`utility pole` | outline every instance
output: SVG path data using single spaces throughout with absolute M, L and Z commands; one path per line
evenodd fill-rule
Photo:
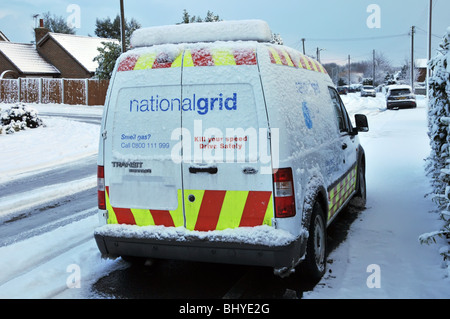
M 351 59 L 349 54 L 348 59 L 348 83 L 350 89 L 351 79 Z
M 374 87 L 375 85 L 375 50 L 373 50 L 373 83 L 372 83 Z
M 305 38 L 303 38 L 301 39 L 303 46 L 303 53 L 305 56 Z
M 432 38 L 432 0 L 429 0 L 429 18 L 428 36 L 428 54 L 427 58 L 428 62 L 431 60 L 431 56 Z M 431 70 L 427 65 L 426 85 L 427 99 L 429 96 L 429 88 L 428 84 L 429 82 L 429 78 L 431 75 Z
M 415 26 L 412 26 L 411 31 L 411 71 L 411 87 L 414 94 L 414 40 Z
M 124 9 L 124 5 L 123 1 L 125 0 L 120 0 L 120 4 L 121 22 L 121 39 L 122 53 L 125 53 L 126 51 L 125 31 L 125 24 Z
M 319 49 L 319 47 L 317 47 L 317 60 L 320 64 L 321 63 L 320 58 L 320 51 L 324 50 L 323 49 Z

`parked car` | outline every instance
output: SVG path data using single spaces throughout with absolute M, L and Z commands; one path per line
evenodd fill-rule
M 365 170 L 365 154 L 357 133 L 369 131 L 366 115 L 356 115 L 354 126 L 332 81 L 321 64 L 291 48 L 271 43 L 272 33 L 265 21 L 251 20 L 145 28 L 135 31 L 132 38 L 133 49 L 121 55 L 114 70 L 105 104 L 99 139 L 98 182 L 99 216 L 103 225 L 95 230 L 96 242 L 103 257 L 134 257 L 176 259 L 274 267 L 275 274 L 289 274 L 300 262 L 311 278 L 318 279 L 326 272 L 326 229 L 352 198 L 356 197 L 365 203 L 366 193 Z
M 415 94 L 412 91 L 411 86 L 405 85 L 393 85 L 388 87 L 388 90 L 386 95 L 387 109 L 400 108 L 408 108 L 406 107 L 414 108 L 417 106 Z
M 342 95 L 347 95 L 348 89 L 347 87 L 343 86 L 338 86 L 337 89 L 338 93 Z
M 373 86 L 365 85 L 361 88 L 361 97 L 368 97 L 366 96 L 376 97 L 376 91 L 374 87 Z

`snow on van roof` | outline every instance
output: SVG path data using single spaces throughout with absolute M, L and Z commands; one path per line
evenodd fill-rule
M 227 41 L 247 41 L 270 42 L 272 38 L 272 34 L 267 22 L 260 20 L 243 20 L 241 21 L 223 21 L 211 23 L 196 23 L 151 27 L 136 30 L 133 34 L 131 40 L 131 45 L 135 48 L 162 44 L 175 43 L 189 43 L 204 42 Z

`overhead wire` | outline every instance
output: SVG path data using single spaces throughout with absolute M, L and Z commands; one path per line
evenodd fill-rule
M 404 33 L 402 34 L 383 36 L 361 37 L 355 38 L 305 38 L 305 40 L 314 41 L 325 41 L 329 42 L 336 41 L 359 41 L 376 40 L 392 38 L 404 37 L 409 35 L 408 33 Z

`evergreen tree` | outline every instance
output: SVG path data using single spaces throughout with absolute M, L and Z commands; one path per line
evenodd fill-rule
M 183 14 L 182 20 L 179 24 L 197 23 L 208 22 L 217 22 L 222 21 L 219 17 L 219 16 L 208 10 L 206 17 L 203 19 L 199 16 L 190 16 L 186 9 L 184 9 Z
M 104 47 L 98 49 L 99 55 L 94 58 L 94 61 L 97 61 L 99 65 L 96 71 L 95 76 L 100 79 L 110 79 L 117 59 L 118 59 L 121 53 L 121 46 L 116 43 L 104 42 Z M 116 39 L 121 41 L 121 36 L 120 17 L 118 14 L 115 19 L 111 20 L 109 17 L 104 19 L 96 19 L 96 24 L 95 33 L 98 37 Z M 140 23 L 133 18 L 129 22 L 125 19 L 125 37 L 126 47 L 129 48 L 131 36 L 133 32 L 141 27 Z
M 46 28 L 55 33 L 74 34 L 76 33 L 74 28 L 69 27 L 64 17 L 54 15 L 52 16 L 50 12 L 47 12 L 42 14 L 44 24 L 44 28 Z
M 432 71 L 432 75 L 429 79 L 429 87 L 428 134 L 430 139 L 431 153 L 428 159 L 427 172 L 430 177 L 433 190 L 433 199 L 437 204 L 442 212 L 440 214 L 444 224 L 443 228 L 429 234 L 425 234 L 420 237 L 420 240 L 427 243 L 431 241 L 435 241 L 435 236 L 438 236 L 450 238 L 450 135 L 450 102 L 449 98 L 450 90 L 450 78 L 449 74 L 450 64 L 450 28 L 449 26 L 437 54 L 429 63 L 429 65 Z M 449 250 L 444 249 L 441 253 L 447 261 L 450 259 Z
M 118 15 L 112 20 L 108 17 L 104 19 L 96 19 L 96 27 L 94 32 L 98 37 L 116 39 L 120 41 L 121 37 L 120 16 Z M 125 38 L 127 47 L 129 47 L 130 39 L 133 32 L 141 27 L 140 23 L 133 18 L 129 21 L 125 20 Z
M 98 48 L 99 55 L 94 58 L 94 61 L 97 61 L 99 66 L 96 70 L 95 75 L 98 79 L 110 79 L 116 62 L 121 53 L 121 46 L 116 43 L 108 42 L 103 42 L 103 47 Z

